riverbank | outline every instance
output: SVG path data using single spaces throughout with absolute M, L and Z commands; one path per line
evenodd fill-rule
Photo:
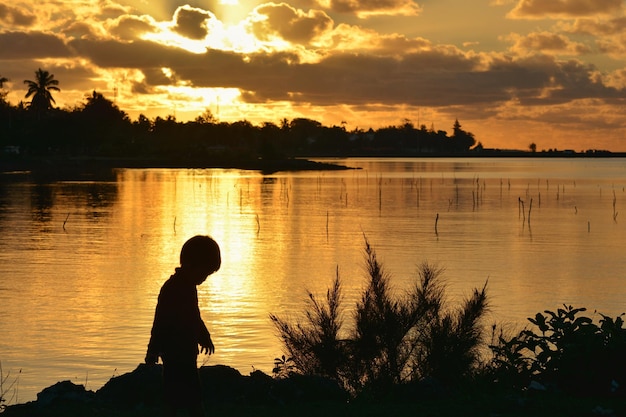
M 246 377 L 228 366 L 217 365 L 201 367 L 199 371 L 202 382 L 204 400 L 208 415 L 271 417 L 292 416 L 306 417 L 333 416 L 349 417 L 378 416 L 438 416 L 442 417 L 475 416 L 541 417 L 576 416 L 624 416 L 626 411 L 623 398 L 570 396 L 538 386 L 518 391 L 502 389 L 495 384 L 478 384 L 453 391 L 443 389 L 432 383 L 406 385 L 384 395 L 373 393 L 353 400 L 334 382 L 324 378 L 293 375 L 289 378 L 275 379 L 257 370 Z M 2 417 L 53 417 L 58 416 L 143 417 L 159 415 L 161 407 L 160 366 L 139 365 L 134 371 L 114 378 L 95 392 L 86 390 L 83 386 L 64 381 L 47 388 L 38 394 L 37 401 L 9 406 Z

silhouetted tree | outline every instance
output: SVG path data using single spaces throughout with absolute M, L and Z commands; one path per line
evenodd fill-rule
M 122 121 L 128 121 L 128 117 L 126 113 L 118 108 L 118 106 L 110 100 L 106 99 L 102 94 L 97 92 L 94 90 L 91 96 L 87 97 L 87 101 L 82 110 L 82 115 L 91 121 L 98 122 L 114 123 Z
M 530 152 L 535 153 L 537 149 L 537 145 L 534 142 L 529 145 Z
M 277 149 L 281 149 L 280 144 L 282 141 L 282 133 L 280 128 L 276 124 L 269 122 L 265 122 L 261 128 L 260 132 L 261 136 L 260 135 L 259 155 L 265 159 L 277 159 L 285 156 Z
M 468 151 L 476 142 L 473 134 L 462 129 L 461 125 L 456 118 L 453 128 L 453 136 L 451 137 L 452 151 L 461 152 Z
M 320 122 L 306 118 L 294 118 L 289 125 L 289 139 L 292 145 L 293 153 L 296 154 L 301 153 L 306 151 L 310 143 L 314 142 L 321 131 L 322 126 Z
M 94 90 L 91 96 L 86 97 L 86 102 L 83 107 L 79 112 L 79 117 L 82 133 L 80 136 L 87 139 L 84 144 L 89 153 L 96 153 L 109 155 L 118 154 L 123 150 L 127 150 L 127 145 L 131 144 L 127 139 L 126 134 L 130 129 L 130 121 L 126 113 L 119 109 L 117 105 Z
M 6 104 L 6 97 L 8 93 L 3 89 L 4 85 L 5 82 L 10 81 L 5 77 L 0 76 L 0 105 L 2 105 Z
M 35 112 L 39 117 L 44 113 L 51 109 L 53 103 L 57 104 L 52 96 L 51 91 L 61 91 L 58 87 L 59 81 L 55 79 L 53 74 L 39 68 L 35 73 L 35 81 L 29 80 L 24 80 L 24 83 L 29 87 L 25 98 L 32 97 L 29 107 L 29 109 Z
M 5 77 L 1 77 L 0 75 L 0 98 L 0 102 L 4 102 L 5 98 L 7 93 L 3 90 L 2 91 L 1 89 L 3 89 L 3 84 L 8 81 L 10 81 Z
M 217 119 L 213 114 L 210 109 L 207 108 L 207 109 L 194 120 L 196 123 L 203 124 L 212 124 L 217 123 Z

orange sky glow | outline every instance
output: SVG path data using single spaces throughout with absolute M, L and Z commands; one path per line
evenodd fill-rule
M 51 72 L 59 82 L 60 91 L 53 94 L 59 108 L 79 107 L 95 89 L 135 119 L 141 114 L 150 117 L 174 115 L 178 121 L 192 120 L 208 110 L 220 121 L 248 120 L 254 124 L 304 117 L 329 125 L 343 125 L 350 131 L 411 123 L 450 132 L 455 118 L 486 147 L 525 149 L 534 142 L 539 150 L 556 149 L 626 151 L 626 8 L 622 0 L 489 0 L 470 2 L 463 0 L 289 0 L 285 2 L 265 2 L 261 0 L 149 1 L 141 0 L 0 1 L 0 76 L 10 79 L 3 86 L 12 105 L 26 99 L 24 79 L 32 79 L 38 67 Z

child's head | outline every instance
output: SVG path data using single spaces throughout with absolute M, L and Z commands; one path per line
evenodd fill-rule
M 186 241 L 182 247 L 180 255 L 180 263 L 183 268 L 201 269 L 206 271 L 208 276 L 220 269 L 221 263 L 221 255 L 219 246 L 214 239 L 208 236 L 201 235 L 197 235 Z

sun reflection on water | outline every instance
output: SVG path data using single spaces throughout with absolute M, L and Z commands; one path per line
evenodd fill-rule
M 273 313 L 297 318 L 306 302 L 305 288 L 323 297 L 338 268 L 345 285 L 346 306 L 353 306 L 364 284 L 362 247 L 366 235 L 393 278 L 394 288 L 401 293 L 410 283 L 418 263 L 427 260 L 443 265 L 453 297 L 461 298 L 488 278 L 495 311 L 502 318 L 513 321 L 566 301 L 618 315 L 624 308 L 624 289 L 618 272 L 626 268 L 624 222 L 612 220 L 612 203 L 615 190 L 618 211 L 624 211 L 626 177 L 623 161 L 585 161 L 585 171 L 576 171 L 580 161 L 533 162 L 527 161 L 436 160 L 359 161 L 365 169 L 341 172 L 262 174 L 238 170 L 190 169 L 132 169 L 116 171 L 116 177 L 102 181 L 33 183 L 28 179 L 0 182 L 0 313 L 0 359 L 5 370 L 23 370 L 20 382 L 21 401 L 32 400 L 38 391 L 64 378 L 81 384 L 88 378 L 89 388 L 97 389 L 113 375 L 129 372 L 143 360 L 160 287 L 179 264 L 180 246 L 194 234 L 210 234 L 221 244 L 223 267 L 198 288 L 200 309 L 217 345 L 215 356 L 198 358 L 200 363 L 230 365 L 245 373 L 255 368 L 269 372 L 282 347 L 267 315 Z M 518 214 L 518 197 L 534 198 L 531 224 Z M 438 235 L 433 228 L 436 213 L 440 217 Z M 476 204 L 477 182 L 480 187 L 480 203 Z

